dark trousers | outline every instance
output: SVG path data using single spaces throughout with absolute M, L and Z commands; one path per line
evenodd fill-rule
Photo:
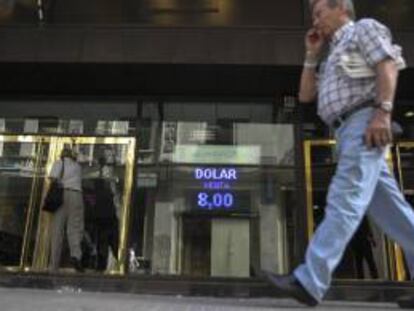
M 97 259 L 97 264 L 96 269 L 99 271 L 103 271 L 106 269 L 108 261 L 108 249 L 110 248 L 113 253 L 116 259 L 118 255 L 119 232 L 118 234 L 118 222 L 116 218 L 112 220 L 98 220 L 95 225 L 96 225 L 96 233 Z

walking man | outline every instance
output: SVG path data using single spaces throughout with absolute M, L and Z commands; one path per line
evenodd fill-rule
M 313 26 L 305 36 L 306 55 L 300 82 L 299 101 L 304 102 L 318 101 L 318 113 L 325 123 L 334 130 L 337 146 L 338 164 L 328 191 L 325 217 L 317 229 L 307 249 L 304 263 L 297 267 L 291 276 L 279 276 L 270 272 L 264 272 L 267 279 L 277 288 L 298 301 L 309 306 L 315 306 L 322 300 L 331 283 L 332 274 L 340 261 L 345 249 L 365 214 L 404 249 L 410 271 L 414 273 L 414 212 L 403 196 L 385 161 L 386 147 L 392 142 L 391 117 L 398 74 L 398 67 L 402 61 L 400 48 L 392 44 L 391 34 L 385 26 L 372 19 L 363 19 L 354 23 L 354 10 L 352 0 L 311 0 Z

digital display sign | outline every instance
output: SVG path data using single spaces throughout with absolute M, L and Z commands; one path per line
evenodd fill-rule
M 197 206 L 204 209 L 208 209 L 210 210 L 219 208 L 222 209 L 230 209 L 234 207 L 234 194 L 230 192 L 223 192 L 225 193 L 217 192 L 210 193 L 206 192 L 199 192 L 197 196 Z
M 189 198 L 191 205 L 200 211 L 235 212 L 247 212 L 250 207 L 250 193 L 247 191 L 243 191 L 233 190 L 237 184 L 239 177 L 239 173 L 236 168 L 228 167 L 196 167 L 193 171 L 193 177 L 195 182 L 199 183 L 200 189 L 198 190 L 192 190 L 188 192 Z
M 187 197 L 193 208 L 197 209 L 199 211 L 211 212 L 215 211 L 220 212 L 241 212 L 245 213 L 249 211 L 250 207 L 250 195 L 249 191 L 227 191 L 205 190 L 191 190 L 187 192 Z
M 234 168 L 196 168 L 194 171 L 194 178 L 197 180 L 218 180 L 225 181 L 237 180 L 237 170 Z

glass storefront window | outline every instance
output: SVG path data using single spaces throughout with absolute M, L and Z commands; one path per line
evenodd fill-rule
M 159 123 L 155 121 L 151 122 L 146 120 L 142 120 L 140 128 L 138 133 L 139 139 L 139 144 L 138 155 L 137 163 L 140 165 L 153 164 L 155 159 L 155 153 L 157 149 L 156 142 L 157 144 L 157 132 Z
M 155 165 L 138 165 L 135 207 L 133 211 L 130 241 L 130 273 L 230 277 L 254 277 L 262 268 L 286 274 L 289 270 L 293 216 L 294 196 L 296 189 L 295 175 L 294 124 L 271 124 L 272 104 L 207 104 L 167 103 L 164 108 L 165 121 L 158 123 L 158 153 Z
M 81 167 L 81 187 L 84 203 L 82 208 L 83 216 L 76 220 L 76 224 L 85 228 L 79 235 L 83 242 L 82 253 L 82 262 L 85 269 L 111 273 L 125 273 L 125 267 L 123 258 L 127 257 L 125 252 L 127 217 L 130 204 L 135 147 L 135 138 L 111 136 L 102 137 L 34 135 L 27 135 L 23 133 L 18 135 L 0 135 L 0 270 L 17 271 L 66 271 L 71 265 L 69 249 L 74 244 L 58 243 L 53 245 L 62 249 L 62 256 L 54 255 L 60 257 L 53 266 L 49 266 L 52 257 L 50 249 L 56 235 L 62 236 L 66 226 L 56 214 L 72 205 L 64 205 L 54 214 L 42 210 L 43 200 L 50 181 L 48 177 L 53 164 L 59 159 L 63 148 L 74 154 Z M 60 230 L 54 225 L 61 223 Z M 69 214 L 74 211 L 69 208 Z
M 145 103 L 140 112 L 141 118 L 137 120 L 138 105 L 134 103 L 121 103 L 43 102 L 5 102 L 0 117 L 0 128 L 5 137 L 32 136 L 42 142 L 52 141 L 51 153 L 56 151 L 62 142 L 73 145 L 78 154 L 78 160 L 84 168 L 83 189 L 86 201 L 86 241 L 93 241 L 96 225 L 90 212 L 96 204 L 94 180 L 98 178 L 99 167 L 109 162 L 108 169 L 116 170 L 118 178 L 108 178 L 107 193 L 112 194 L 119 221 L 120 245 L 130 244 L 112 251 L 116 267 L 110 267 L 113 258 L 109 256 L 107 264 L 100 266 L 100 271 L 126 271 L 137 273 L 186 276 L 223 277 L 253 277 L 262 269 L 287 274 L 293 251 L 293 238 L 295 234 L 296 173 L 294 125 L 291 121 L 292 110 L 288 118 L 278 105 L 270 102 L 235 103 L 179 103 Z M 47 252 L 47 235 L 35 249 L 20 247 L 26 252 L 19 255 L 27 266 L 42 270 L 47 266 L 44 256 Z M 84 252 L 85 268 L 93 270 L 95 266 L 88 258 L 93 258 L 92 248 Z M 136 141 L 137 151 L 128 144 L 116 144 L 118 138 Z M 10 144 L 0 144 L 1 154 L 9 154 Z M 131 196 L 135 199 L 130 203 L 128 189 L 134 185 Z M 129 269 L 124 269 L 124 256 L 128 258 Z M 132 175 L 133 162 L 136 167 L 135 184 Z M 40 201 L 35 201 L 32 210 L 38 210 Z M 125 213 L 119 214 L 119 201 L 124 208 Z M 32 243 L 33 232 L 27 232 L 28 240 Z M 130 176 L 121 182 L 123 174 Z M 12 266 L 19 265 L 15 257 Z M 124 156 L 128 146 L 129 157 Z M 69 266 L 63 259 L 62 266 Z
M 136 103 L 132 102 L 109 103 L 89 102 L 50 101 L 14 102 L 1 102 L 2 106 L 0 128 L 0 133 L 19 134 L 49 134 L 72 135 L 126 135 L 135 135 L 136 110 L 137 111 Z
M 35 242 L 34 235 L 34 230 L 36 227 L 38 211 L 33 208 L 39 197 L 41 190 L 39 186 L 43 181 L 45 172 L 44 168 L 45 166 L 48 143 L 42 142 L 38 139 L 31 137 L 24 139 L 19 139 L 19 137 L 5 137 L 0 134 L 0 270 L 14 270 L 30 264 L 33 259 L 32 255 Z
M 414 201 L 414 148 L 414 141 L 407 141 L 398 143 L 397 144 L 397 175 L 399 178 L 400 185 L 402 189 L 407 200 L 413 205 Z
M 364 217 L 345 250 L 342 259 L 335 271 L 334 278 L 351 279 L 372 279 L 405 280 L 407 276 L 401 249 L 385 235 L 370 217 Z M 327 194 L 330 180 L 335 173 L 337 162 L 336 144 L 335 140 L 321 140 L 305 140 L 304 145 L 305 161 L 306 165 L 305 169 L 307 198 L 307 205 L 308 239 L 312 237 L 314 232 L 325 216 L 325 210 L 327 202 Z M 393 159 L 395 163 L 395 168 L 400 178 L 401 185 L 404 185 L 404 177 L 409 176 L 401 173 L 409 172 L 409 168 L 401 164 L 410 156 L 407 148 L 412 144 L 408 143 L 399 143 L 387 153 L 388 163 L 392 168 Z

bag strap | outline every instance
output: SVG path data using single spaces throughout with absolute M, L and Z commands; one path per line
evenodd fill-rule
M 66 159 L 62 158 L 62 168 L 60 173 L 60 177 L 59 178 L 62 183 L 63 174 L 64 176 L 65 164 L 65 160 Z

